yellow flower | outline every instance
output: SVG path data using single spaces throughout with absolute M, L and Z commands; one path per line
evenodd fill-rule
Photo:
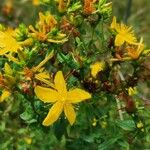
M 25 142 L 30 145 L 31 143 L 32 145 L 32 138 L 28 137 L 24 137 Z
M 96 126 L 98 121 L 96 118 L 94 118 L 92 124 L 92 126 Z
M 32 4 L 35 6 L 38 6 L 40 4 L 40 0 L 32 0 Z
M 13 52 L 17 53 L 17 50 L 20 49 L 21 49 L 21 47 L 14 37 L 13 38 L 12 32 L 8 31 L 3 31 L 5 32 L 1 31 L 0 32 L 0 55 L 3 55 L 9 52 Z
M 135 86 L 134 88 L 130 87 L 129 86 L 128 93 L 131 97 L 132 96 L 137 94 L 137 88 Z
M 2 89 L 2 93 L 0 97 L 0 102 L 2 102 L 8 98 L 11 94 L 9 90 L 4 89 L 3 91 Z
M 140 120 L 137 124 L 137 128 L 143 128 L 144 126 L 142 122 Z
M 136 38 L 132 29 L 132 27 L 129 27 L 123 24 L 124 23 L 118 24 L 116 21 L 116 17 L 113 17 L 113 20 L 111 24 L 111 28 L 115 30 L 117 33 L 116 37 L 115 38 L 115 46 L 120 46 L 124 44 L 126 42 L 130 44 L 136 44 Z
M 69 121 L 69 122 L 72 126 L 73 124 L 74 123 L 76 118 L 76 114 L 75 112 L 72 104 L 75 104 L 85 100 L 91 98 L 91 95 L 87 92 L 81 89 L 77 88 L 67 91 L 66 84 L 63 75 L 61 71 L 58 71 L 55 76 L 54 83 L 55 89 L 47 88 L 39 86 L 38 85 L 35 89 L 35 93 L 37 97 L 41 100 L 46 103 L 54 103 L 45 119 L 44 118 L 43 124 L 44 126 L 48 126 L 52 124 L 59 118 L 60 114 L 64 111 L 65 115 Z
M 54 15 L 53 17 L 50 13 L 46 13 L 45 16 L 43 13 L 39 12 L 39 21 L 37 22 L 37 26 L 36 30 L 31 24 L 29 27 L 29 29 L 33 32 L 31 33 L 32 37 L 33 37 L 39 40 L 40 41 L 45 41 L 53 43 L 63 43 L 67 41 L 69 39 L 67 39 L 65 34 L 59 33 L 57 35 L 53 36 L 48 33 L 52 31 L 53 28 L 54 30 L 55 26 L 56 28 L 57 22 L 54 17 Z
M 95 63 L 90 66 L 91 70 L 91 74 L 95 79 L 98 73 L 99 72 L 103 70 L 105 66 L 105 63 L 103 62 L 97 62 Z

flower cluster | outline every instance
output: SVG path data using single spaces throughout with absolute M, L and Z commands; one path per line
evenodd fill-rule
M 17 109 L 11 112 L 17 113 L 24 122 L 19 124 L 26 124 L 47 129 L 40 125 L 57 127 L 63 136 L 70 141 L 78 138 L 84 141 L 99 144 L 97 141 L 106 144 L 105 137 L 109 138 L 113 131 L 119 135 L 109 142 L 113 144 L 119 139 L 121 141 L 124 136 L 132 134 L 134 140 L 135 134 L 141 134 L 149 132 L 145 126 L 145 122 L 141 114 L 145 112 L 145 101 L 140 93 L 140 82 L 149 79 L 149 57 L 150 50 L 146 48 L 142 38 L 137 37 L 132 27 L 130 27 L 122 23 L 118 23 L 116 17 L 111 18 L 112 8 L 112 3 L 105 0 L 86 0 L 82 1 L 78 0 L 73 1 L 69 0 L 45 1 L 32 0 L 34 6 L 39 7 L 43 4 L 51 8 L 39 13 L 39 18 L 34 25 L 27 26 L 22 24 L 15 28 L 0 25 L 0 57 L 1 61 L 0 66 L 0 105 L 6 104 L 10 110 Z M 91 139 L 89 138 L 87 133 L 92 134 Z M 28 137 L 25 138 L 27 142 L 31 143 L 31 140 L 28 142 Z M 97 131 L 102 133 L 97 136 Z M 74 132 L 72 137 L 71 133 L 72 129 Z M 108 133 L 104 131 L 108 128 Z M 53 130 L 52 133 L 58 135 Z M 103 149 L 100 144 L 99 149 Z M 60 131 L 61 127 L 64 132 Z

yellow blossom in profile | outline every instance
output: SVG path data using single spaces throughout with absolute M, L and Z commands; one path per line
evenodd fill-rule
M 33 32 L 32 34 L 34 38 L 35 36 L 38 40 L 42 41 L 46 41 L 48 38 L 48 34 L 52 29 L 53 28 L 56 26 L 57 22 L 53 16 L 49 13 L 48 12 L 45 16 L 43 13 L 39 12 L 39 20 L 37 24 L 37 29 L 36 29 L 31 25 L 30 24 L 29 29 Z
M 21 72 L 27 80 L 32 80 L 34 78 L 40 81 L 41 81 L 46 84 L 52 87 L 54 87 L 54 85 L 46 79 L 49 79 L 49 74 L 47 70 L 46 72 L 44 67 L 43 67 L 54 55 L 54 51 L 52 50 L 50 54 L 45 57 L 37 66 L 33 66 L 31 69 L 27 67 L 24 68 L 23 72 Z
M 103 62 L 97 62 L 95 63 L 90 66 L 91 70 L 91 74 L 95 79 L 98 73 L 99 72 L 103 70 L 105 66 L 105 63 Z
M 58 71 L 55 76 L 54 81 L 54 85 L 55 89 L 42 87 L 40 86 L 35 87 L 35 93 L 38 98 L 42 101 L 46 103 L 53 103 L 53 105 L 50 109 L 46 117 L 43 122 L 43 125 L 46 126 L 52 125 L 59 117 L 63 111 L 66 117 L 71 125 L 75 122 L 76 116 L 76 112 L 75 114 L 74 108 L 72 104 L 75 104 L 85 100 L 91 98 L 91 95 L 87 92 L 81 89 L 77 88 L 68 91 L 66 85 L 63 75 L 61 71 Z
M 47 12 L 48 13 L 44 14 L 40 12 L 39 13 L 39 22 L 38 20 L 37 25 L 35 29 L 31 24 L 29 27 L 29 28 L 32 33 L 31 32 L 32 37 L 33 37 L 39 40 L 40 41 L 46 41 L 52 43 L 63 43 L 67 41 L 69 39 L 67 39 L 65 34 L 61 33 L 59 33 L 56 35 L 55 36 L 49 35 L 49 32 L 53 31 L 51 30 L 53 29 L 57 26 L 57 22 L 53 15 L 51 15 L 51 14 Z
M 141 37 L 140 43 L 136 46 L 137 48 L 136 50 L 135 46 L 133 47 L 126 48 L 127 52 L 129 57 L 133 59 L 138 59 L 143 51 L 147 51 L 145 50 L 144 49 L 144 44 L 142 44 L 143 39 Z
M 126 42 L 130 44 L 136 44 L 136 40 L 137 41 L 133 31 L 132 28 L 133 27 L 129 27 L 123 24 L 124 23 L 118 24 L 116 21 L 116 17 L 113 17 L 113 20 L 111 24 L 111 29 L 114 29 L 117 33 L 116 37 L 115 38 L 115 46 L 120 46 L 124 44 Z
M 17 53 L 17 50 L 20 49 L 21 49 L 21 47 L 17 41 L 13 36 L 12 32 L 8 31 L 0 31 L 0 55 L 3 55 L 9 52 L 13 52 Z

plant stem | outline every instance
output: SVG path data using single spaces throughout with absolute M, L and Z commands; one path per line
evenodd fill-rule
M 123 113 L 121 109 L 121 105 L 119 100 L 120 99 L 116 98 L 115 97 L 116 101 L 119 114 L 120 120 L 124 120 L 123 115 Z

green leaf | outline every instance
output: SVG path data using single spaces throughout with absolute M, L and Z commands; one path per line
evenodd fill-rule
M 30 124 L 33 123 L 37 122 L 37 121 L 34 117 L 33 111 L 31 107 L 27 107 L 25 111 L 21 114 L 20 115 L 21 119 L 22 119 L 28 123 Z
M 83 44 L 80 39 L 81 38 L 77 37 L 75 39 L 78 45 L 78 47 L 82 45 Z
M 133 120 L 122 120 L 124 121 L 119 120 L 117 121 L 116 122 L 117 126 L 121 127 L 122 129 L 128 131 L 132 131 L 136 128 L 135 124 Z
M 5 122 L 1 122 L 0 125 L 0 132 L 3 132 L 5 129 L 6 123 Z
M 126 141 L 119 141 L 117 142 L 123 149 L 128 150 L 130 149 L 129 143 Z
M 99 7 L 105 4 L 106 2 L 106 0 L 100 0 L 99 3 Z
M 32 118 L 32 115 L 27 111 L 26 111 L 21 114 L 20 115 L 21 119 L 25 120 L 26 121 Z
M 117 141 L 117 140 L 121 138 L 121 136 L 116 136 L 118 137 L 114 137 L 108 140 L 107 140 L 98 146 L 98 150 L 108 150 L 108 148 L 111 148 L 109 147 Z
M 68 9 L 68 13 L 73 12 L 81 8 L 82 7 L 81 2 L 77 2 L 75 3 L 70 7 Z
M 86 136 L 81 137 L 87 142 L 92 143 L 96 140 L 94 139 L 98 139 L 101 135 L 101 134 L 97 132 L 98 133 L 93 133 L 87 136 Z
M 0 144 L 0 149 L 3 150 L 4 150 L 8 149 L 8 145 L 9 146 L 11 146 L 13 139 L 13 137 L 11 137 L 3 143 L 2 144 L 1 146 Z M 9 147 L 9 148 L 10 148 L 11 147 Z
M 69 88 L 79 85 L 78 79 L 76 77 L 72 76 L 71 77 L 70 76 L 68 80 L 67 84 L 68 82 L 68 87 L 71 87 Z
M 57 53 L 57 58 L 60 63 L 67 62 L 69 58 L 69 55 L 64 55 L 63 53 L 59 53 L 58 55 Z
M 73 57 L 74 56 L 69 55 L 71 54 L 65 55 L 63 53 L 59 53 L 57 56 L 58 61 L 61 63 L 66 63 L 70 68 L 77 69 L 79 68 L 79 64 L 77 64 L 77 61 L 76 63 Z
M 54 130 L 55 135 L 58 140 L 60 140 L 65 133 L 66 131 L 66 120 L 64 118 L 60 118 L 60 120 L 55 123 Z

